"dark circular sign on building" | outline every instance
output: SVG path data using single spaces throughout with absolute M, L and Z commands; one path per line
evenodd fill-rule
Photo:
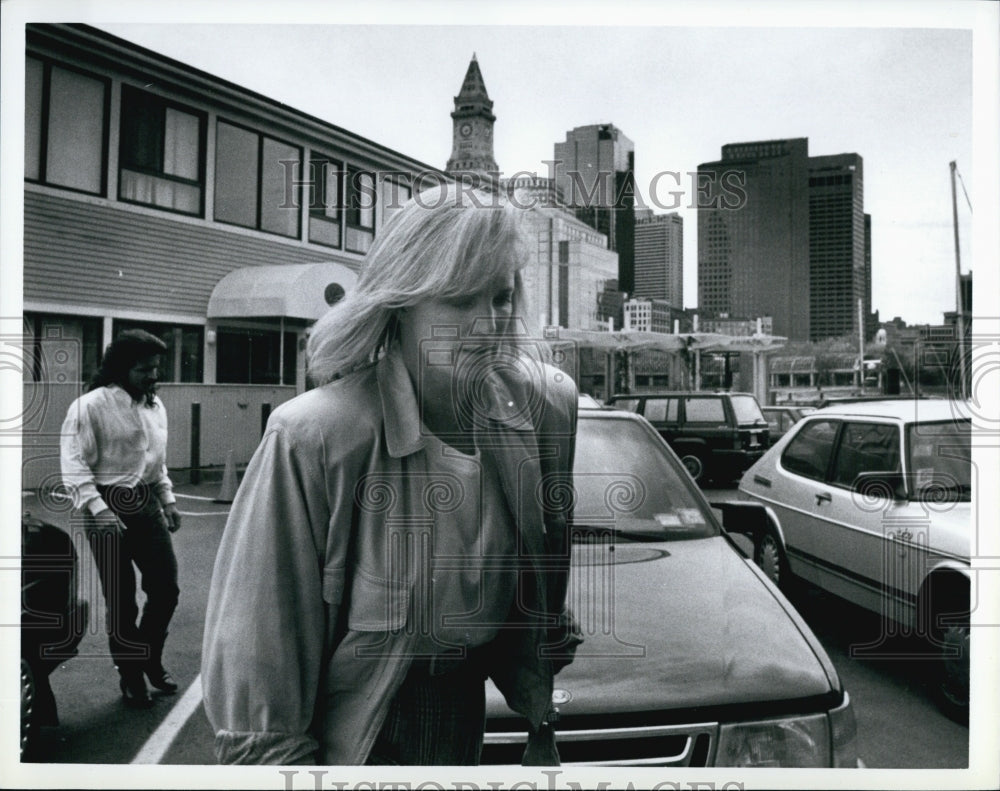
M 327 285 L 324 292 L 324 298 L 327 304 L 332 306 L 341 300 L 345 295 L 345 290 L 339 283 L 333 282 Z

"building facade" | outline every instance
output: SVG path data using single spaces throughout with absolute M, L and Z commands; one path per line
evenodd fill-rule
M 807 339 L 810 325 L 808 159 L 807 139 L 796 139 L 724 145 L 721 160 L 699 165 L 698 226 L 698 310 L 702 315 L 773 316 L 775 334 L 795 339 Z
M 635 225 L 634 248 L 635 274 L 633 296 L 638 299 L 663 300 L 674 308 L 683 308 L 683 219 L 677 212 L 637 220 Z
M 619 288 L 630 295 L 634 289 L 634 230 L 635 222 L 634 143 L 611 123 L 577 127 L 567 132 L 565 142 L 555 143 L 553 172 L 556 186 L 579 218 L 606 236 L 608 248 L 618 253 L 618 272 Z
M 863 199 L 863 161 L 857 153 L 811 157 L 809 161 L 809 312 L 810 318 L 809 339 L 815 341 L 858 333 L 859 325 L 870 313 L 870 249 L 866 255 L 866 226 Z
M 721 160 L 699 165 L 698 226 L 699 311 L 704 315 L 772 316 L 774 333 L 795 341 L 818 340 L 857 333 L 861 321 L 869 337 L 874 330 L 871 301 L 870 216 L 864 213 L 862 157 L 854 153 L 809 157 L 807 138 L 723 145 Z
M 322 120 L 86 25 L 27 25 L 26 73 L 23 298 L 25 403 L 48 398 L 45 421 L 60 420 L 68 404 L 94 372 L 104 346 L 121 330 L 141 326 L 168 342 L 161 392 L 171 417 L 170 467 L 221 464 L 236 440 L 237 461 L 246 461 L 255 446 L 266 411 L 305 387 L 304 344 L 309 325 L 353 285 L 356 270 L 381 227 L 414 190 L 449 179 L 442 171 Z

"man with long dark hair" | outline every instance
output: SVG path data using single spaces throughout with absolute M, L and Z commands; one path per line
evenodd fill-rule
M 175 693 L 178 687 L 161 663 L 167 630 L 178 600 L 177 565 L 170 535 L 180 527 L 180 519 L 166 467 L 167 413 L 155 390 L 166 345 L 158 338 L 139 329 L 121 333 L 106 349 L 100 368 L 85 394 L 72 403 L 62 428 L 61 463 L 63 480 L 82 515 L 86 533 L 97 566 L 106 603 L 110 652 L 120 675 L 120 686 L 125 704 L 142 709 L 153 704 L 144 678 L 163 693 Z M 141 573 L 146 602 L 138 625 L 135 565 Z

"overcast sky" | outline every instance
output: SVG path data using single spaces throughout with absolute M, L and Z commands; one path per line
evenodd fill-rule
M 612 121 L 634 142 L 638 192 L 655 211 L 649 185 L 659 171 L 686 173 L 720 157 L 722 144 L 807 136 L 810 156 L 854 152 L 863 156 L 865 211 L 873 216 L 873 305 L 885 320 L 899 315 L 909 322 L 941 322 L 943 311 L 954 309 L 955 260 L 949 164 L 954 159 L 972 198 L 976 175 L 972 142 L 973 3 L 710 3 L 655 13 L 638 4 L 581 4 L 576 15 L 531 12 L 538 4 L 493 4 L 471 13 L 467 3 L 415 7 L 383 2 L 374 5 L 385 13 L 345 16 L 343 7 L 310 2 L 280 4 L 282 25 L 255 6 L 221 24 L 205 24 L 220 5 L 184 6 L 155 18 L 128 5 L 93 3 L 84 19 L 114 34 L 281 101 L 442 169 L 451 151 L 453 100 L 475 51 L 496 113 L 495 156 L 504 173 L 527 169 L 544 175 L 555 144 L 574 126 Z M 682 175 L 680 212 L 685 220 L 684 306 L 697 305 L 697 223 L 689 177 Z M 963 272 L 975 268 L 971 247 L 971 213 L 959 185 L 959 217 Z M 670 206 L 671 178 L 664 178 L 657 197 Z M 366 24 L 372 20 L 401 20 L 404 24 Z M 438 24 L 470 21 L 506 24 Z M 572 20 L 587 26 L 551 24 Z M 331 24 L 347 18 L 361 24 Z

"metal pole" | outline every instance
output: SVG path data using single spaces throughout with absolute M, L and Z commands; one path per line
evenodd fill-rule
M 965 355 L 964 320 L 962 298 L 959 234 L 957 208 L 956 183 L 956 170 L 957 166 L 955 161 L 950 161 L 951 186 L 953 210 L 953 226 L 955 251 L 956 313 L 958 341 L 958 361 L 960 381 L 960 392 L 962 399 L 967 398 Z

